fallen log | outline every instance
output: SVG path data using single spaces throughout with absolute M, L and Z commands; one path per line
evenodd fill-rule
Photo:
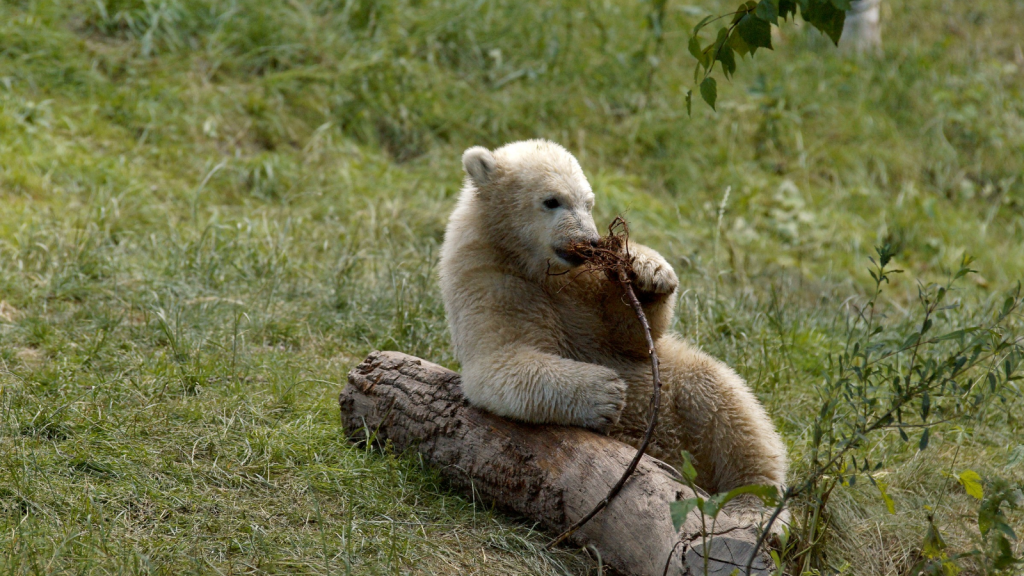
M 580 428 L 516 423 L 469 406 L 461 393 L 459 374 L 440 366 L 399 352 L 373 352 L 347 375 L 349 383 L 339 397 L 343 426 L 353 441 L 389 442 L 397 451 L 416 450 L 458 490 L 533 520 L 557 534 L 589 512 L 619 478 L 636 451 L 634 447 Z M 677 534 L 670 519 L 669 502 L 695 496 L 670 466 L 646 455 L 623 489 L 608 506 L 569 539 L 579 546 L 593 545 L 607 564 L 625 575 L 726 576 L 738 568 L 741 574 L 755 546 L 757 536 L 720 512 L 713 535 L 705 531 L 699 512 L 692 512 Z M 768 575 L 772 568 L 771 559 L 759 551 L 750 574 Z

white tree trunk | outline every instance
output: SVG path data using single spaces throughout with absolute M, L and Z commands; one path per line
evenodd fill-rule
M 842 36 L 840 42 L 840 47 L 845 50 L 858 53 L 877 52 L 881 50 L 881 37 L 880 14 L 881 0 L 856 0 L 851 3 L 851 10 L 847 12 Z

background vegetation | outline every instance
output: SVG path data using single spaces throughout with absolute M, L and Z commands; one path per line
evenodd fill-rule
M 876 303 L 879 321 L 896 336 L 915 330 L 917 284 L 943 280 L 966 253 L 978 258 L 946 302 L 963 318 L 989 315 L 1024 274 L 1024 0 L 886 2 L 885 52 L 876 58 L 842 58 L 816 30 L 787 25 L 772 39 L 777 51 L 740 66 L 731 82 L 719 81 L 717 114 L 701 104 L 687 117 L 684 101 L 695 62 L 685 47 L 692 25 L 735 7 L 716 1 L 667 3 L 659 42 L 649 23 L 650 3 L 612 0 L 389 0 L 95 0 L 4 0 L 0 5 L 0 564 L 4 573 L 481 573 L 587 574 L 597 571 L 589 557 L 571 550 L 543 552 L 545 537 L 524 523 L 452 494 L 412 457 L 360 450 L 344 442 L 334 402 L 349 369 L 371 349 L 398 349 L 454 367 L 434 274 L 437 249 L 461 179 L 460 150 L 530 137 L 554 138 L 578 155 L 598 195 L 599 221 L 624 212 L 635 237 L 665 254 L 682 276 L 676 330 L 737 368 L 764 401 L 789 444 L 796 476 L 803 474 L 832 356 L 848 343 L 847 319 L 875 294 L 867 263 L 875 245 L 890 243 L 899 269 Z M 895 515 L 868 482 L 841 487 L 830 498 L 827 536 L 815 545 L 813 568 L 828 574 L 903 574 L 920 559 L 930 515 L 953 553 L 977 546 L 977 502 L 955 478 L 968 467 L 992 483 L 1024 481 L 1020 391 L 1011 381 L 985 409 L 934 427 L 926 451 L 888 431 L 864 446 L 894 503 Z M 987 569 L 968 557 L 960 565 L 969 574 Z M 1011 338 L 1022 322 L 1015 314 L 1004 328 Z

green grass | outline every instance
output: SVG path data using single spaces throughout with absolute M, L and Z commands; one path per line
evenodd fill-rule
M 557 139 L 577 155 L 597 191 L 599 222 L 625 212 L 636 238 L 666 254 L 682 277 L 676 329 L 734 366 L 749 380 L 783 432 L 800 475 L 826 357 L 844 344 L 841 313 L 868 293 L 867 257 L 884 241 L 896 245 L 901 269 L 882 303 L 894 331 L 909 326 L 917 283 L 938 280 L 968 252 L 978 272 L 957 295 L 970 315 L 994 306 L 1024 273 L 1024 63 L 1020 53 L 1021 0 L 887 2 L 884 55 L 876 59 L 844 58 L 809 31 L 785 25 L 774 52 L 743 63 L 733 82 L 720 82 L 718 114 L 698 104 L 688 119 L 683 101 L 694 63 L 684 47 L 690 26 L 731 6 L 716 0 L 692 6 L 670 2 L 663 48 L 649 41 L 644 3 L 546 0 L 541 2 L 111 0 L 92 2 L 0 1 L 0 570 L 6 573 L 482 573 L 587 574 L 597 569 L 582 552 L 544 552 L 545 534 L 450 491 L 413 457 L 360 449 L 345 442 L 334 403 L 349 370 L 371 349 L 399 349 L 455 368 L 434 273 L 445 221 L 461 182 L 460 152 L 533 136 Z M 940 427 L 926 452 L 887 436 L 869 449 L 883 460 L 897 516 L 863 483 L 836 494 L 825 569 L 858 574 L 902 574 L 920 549 L 928 505 L 954 551 L 972 547 L 974 502 L 947 474 L 967 467 L 1024 482 L 1024 467 L 1010 458 L 1024 435 L 1019 394 L 969 420 Z

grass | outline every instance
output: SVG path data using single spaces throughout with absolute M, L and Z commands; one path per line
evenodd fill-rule
M 635 237 L 666 254 L 682 278 L 675 329 L 740 370 L 770 409 L 800 474 L 826 357 L 843 346 L 842 312 L 868 294 L 867 256 L 883 241 L 896 245 L 901 269 L 882 301 L 893 331 L 909 327 L 917 283 L 939 280 L 966 253 L 976 256 L 976 273 L 957 295 L 967 314 L 983 314 L 1024 276 L 1024 74 L 1018 29 L 1024 1 L 886 3 L 885 53 L 878 58 L 843 58 L 810 31 L 785 25 L 774 52 L 743 62 L 734 81 L 721 83 L 717 115 L 699 104 L 689 119 L 681 96 L 692 80 L 685 34 L 703 15 L 728 10 L 727 3 L 669 4 L 664 45 L 651 42 L 643 3 L 547 0 L 540 2 L 305 0 L 287 3 L 200 0 L 13 0 L 0 3 L 0 545 L 4 573 L 481 573 L 587 574 L 597 569 L 583 552 L 541 550 L 546 538 L 524 523 L 454 494 L 413 457 L 364 450 L 345 443 L 334 404 L 348 370 L 372 349 L 399 349 L 455 368 L 435 279 L 436 252 L 461 179 L 460 150 L 538 136 L 559 140 L 578 155 L 598 194 L 598 221 L 625 212 Z M 919 553 L 930 505 L 952 551 L 972 547 L 974 501 L 947 475 L 968 467 L 1020 483 L 1020 395 L 976 417 L 941 427 L 923 453 L 889 436 L 872 445 L 899 511 L 895 516 L 864 482 L 837 492 L 823 572 L 902 575 Z

